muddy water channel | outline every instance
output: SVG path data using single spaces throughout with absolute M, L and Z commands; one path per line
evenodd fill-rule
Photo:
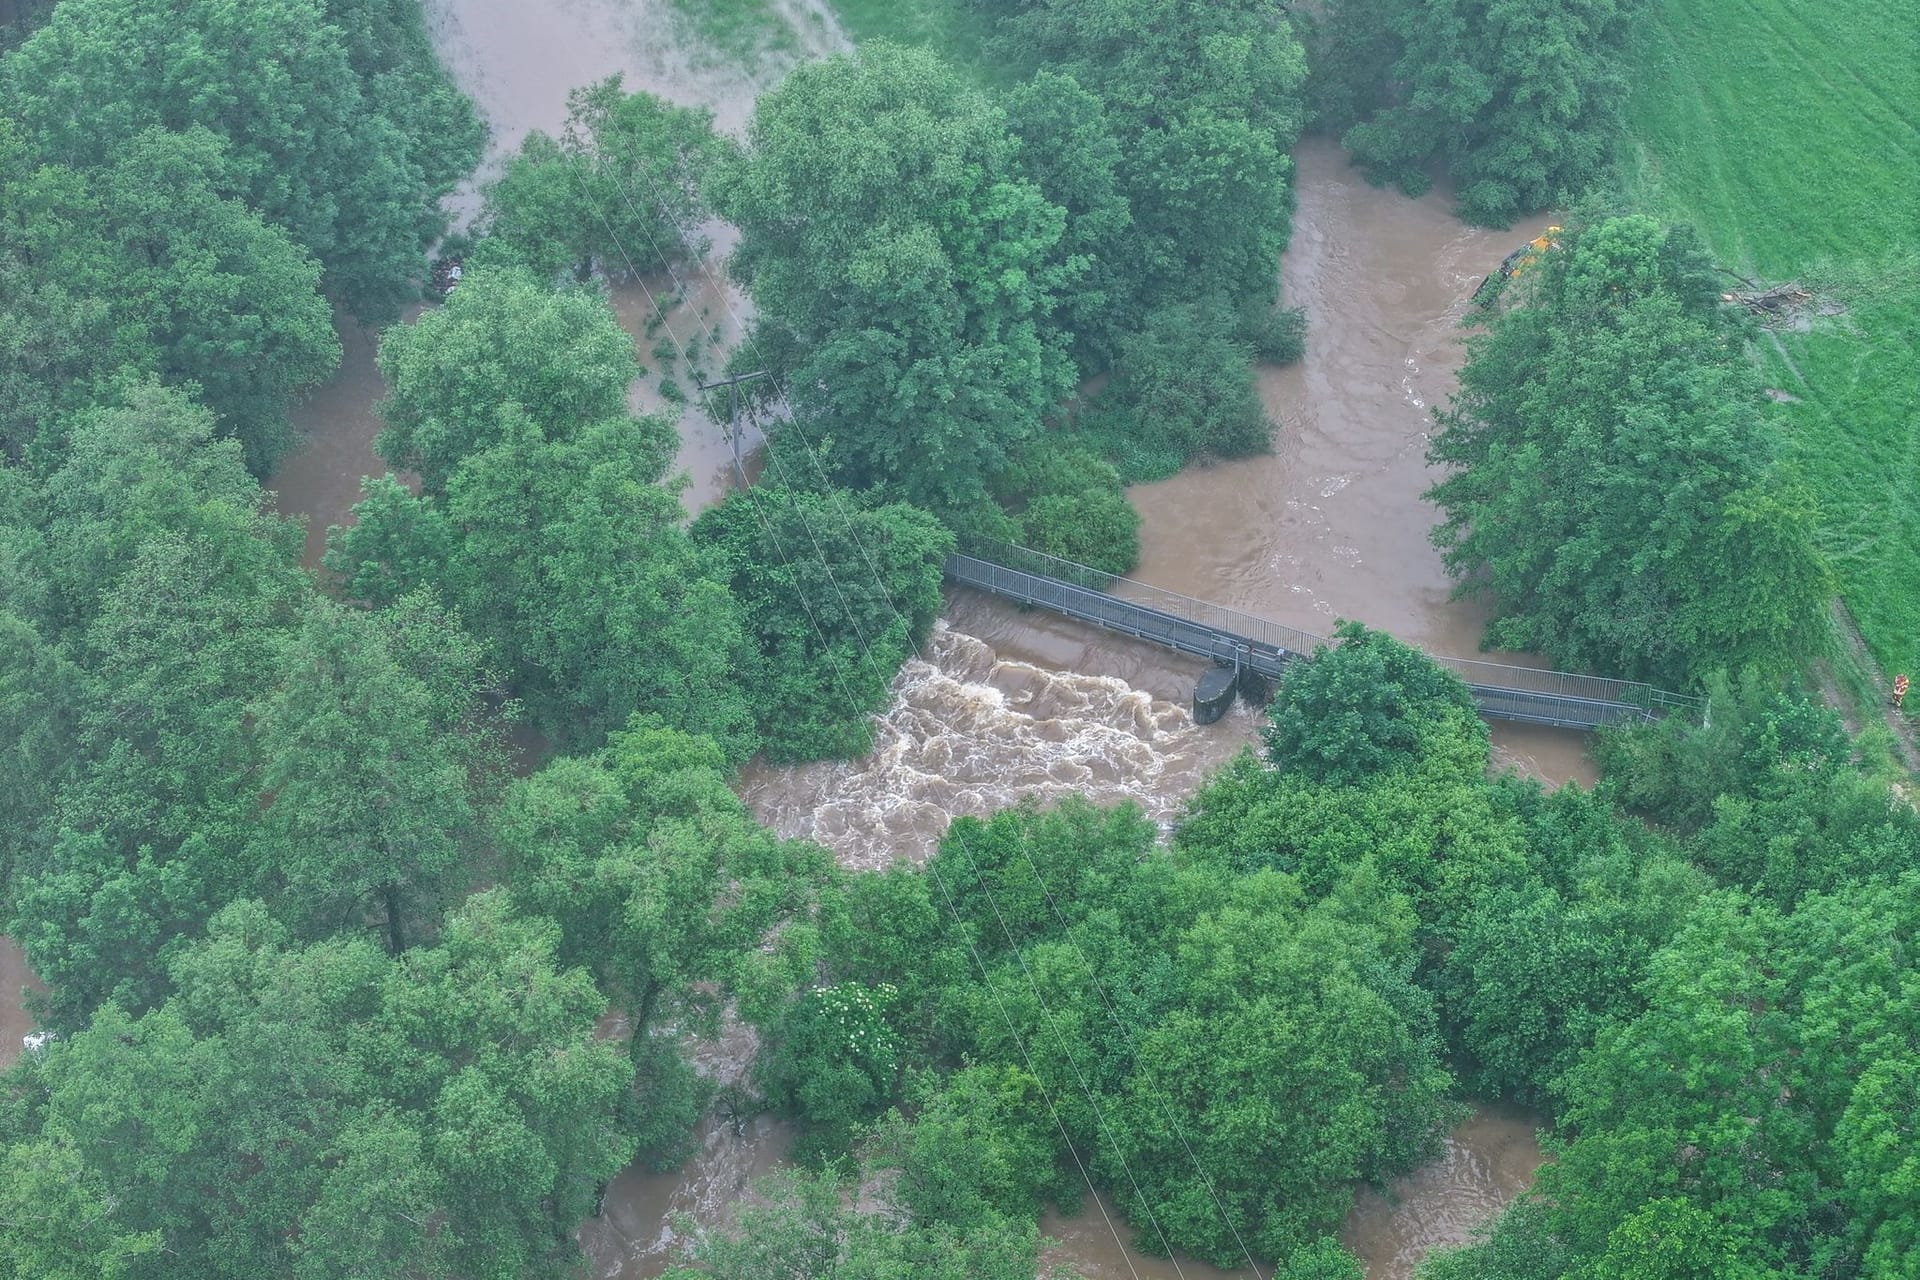
M 1535 226 L 1495 235 L 1462 227 L 1440 191 L 1416 201 L 1365 186 L 1330 145 L 1309 142 L 1299 150 L 1299 212 L 1283 271 L 1287 303 L 1309 308 L 1308 353 L 1296 366 L 1261 371 L 1261 394 L 1278 427 L 1273 456 L 1195 470 L 1132 493 L 1144 517 L 1142 579 L 1324 634 L 1342 616 L 1366 621 L 1440 653 L 1472 654 L 1483 616 L 1455 600 L 1427 534 L 1435 515 L 1418 497 L 1434 479 L 1424 461 L 1430 406 L 1444 400 L 1462 356 L 1457 325 L 1475 283 Z M 1199 666 L 1192 660 L 956 590 L 933 641 L 901 674 L 871 755 L 862 761 L 748 771 L 741 789 L 759 817 L 786 833 L 819 839 L 850 867 L 926 857 L 953 815 L 988 813 L 1028 794 L 1134 800 L 1166 824 L 1209 772 L 1254 738 L 1258 720 L 1242 706 L 1214 727 L 1195 726 L 1186 707 Z M 751 70 L 692 56 L 668 0 L 424 0 L 442 57 L 488 119 L 495 137 L 479 179 L 530 129 L 558 130 L 570 89 L 611 73 L 677 102 L 711 107 L 721 128 L 739 131 L 755 96 L 796 61 L 845 44 L 817 0 L 779 0 L 791 34 Z M 1363 1189 L 1344 1236 L 1376 1280 L 1404 1277 L 1431 1245 L 1460 1240 L 1526 1184 L 1540 1158 L 1530 1115 L 1483 1108 L 1452 1135 L 1445 1156 L 1383 1193 Z M 603 1214 L 582 1227 L 581 1240 L 601 1277 L 655 1276 L 666 1266 L 680 1222 L 721 1223 L 755 1177 L 779 1166 L 792 1134 L 764 1116 L 741 1127 L 710 1118 L 688 1165 L 667 1175 L 630 1169 L 610 1186 Z M 378 471 L 375 336 L 343 321 L 343 369 L 298 414 L 304 444 L 272 480 L 283 511 L 309 517 L 308 563 L 317 563 L 326 526 L 347 519 L 364 475 Z M 615 290 L 614 305 L 649 373 L 632 390 L 636 410 L 660 410 L 659 379 L 717 367 L 751 309 L 723 275 L 728 229 L 714 226 L 711 270 L 635 262 L 641 278 Z M 1129 1228 L 1096 1199 L 1078 1216 L 1046 1220 L 1054 1260 L 1091 1277 L 1220 1277 L 1211 1267 L 1138 1255 Z M 1498 762 L 1555 783 L 1592 778 L 1579 736 L 1501 728 L 1494 731 Z M 715 501 L 731 483 L 732 453 L 718 429 L 691 413 L 680 424 L 688 511 Z M 740 1080 L 753 1054 L 752 1036 L 739 1030 L 694 1052 L 719 1081 Z M 477 205 L 470 189 L 453 202 L 464 217 Z M 0 950 L 0 977 L 18 985 L 13 970 Z
M 1453 217 L 1444 191 L 1414 201 L 1367 185 L 1329 142 L 1311 139 L 1296 151 L 1299 202 L 1292 245 L 1283 259 L 1283 297 L 1308 312 L 1307 350 L 1301 362 L 1260 370 L 1260 394 L 1277 427 L 1272 455 L 1195 469 L 1129 493 L 1142 516 L 1140 580 L 1325 636 L 1342 617 L 1363 621 L 1437 653 L 1475 657 L 1485 611 L 1454 599 L 1439 555 L 1427 538 L 1437 514 L 1420 496 L 1438 476 L 1425 459 L 1432 405 L 1446 401 L 1463 355 L 1460 322 L 1474 288 L 1514 245 L 1538 233 L 1531 223 L 1500 234 L 1466 227 Z M 897 856 L 925 857 L 954 814 L 987 814 L 1025 795 L 1085 794 L 1104 802 L 1130 797 L 1165 822 L 1209 772 L 1254 738 L 1259 716 L 1240 704 L 1219 725 L 1196 727 L 1187 711 L 1199 661 L 955 588 L 943 629 L 903 674 L 874 752 L 867 760 L 748 772 L 745 793 L 763 819 L 785 832 L 819 839 L 851 864 L 876 867 Z M 1502 724 L 1494 729 L 1496 762 L 1555 784 L 1595 779 L 1583 734 Z M 1490 654 L 1490 659 L 1546 666 L 1531 654 Z

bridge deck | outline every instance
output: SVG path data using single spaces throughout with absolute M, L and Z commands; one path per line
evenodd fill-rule
M 949 556 L 944 571 L 952 581 L 1214 661 L 1248 667 L 1270 677 L 1279 677 L 1291 660 L 1310 655 L 1325 639 L 1284 625 L 1066 562 L 1016 548 L 1019 558 L 1054 567 L 1092 586 L 967 555 Z M 1694 701 L 1638 683 L 1438 656 L 1434 660 L 1462 677 L 1484 716 L 1522 722 L 1585 729 L 1655 717 L 1665 709 L 1694 705 Z

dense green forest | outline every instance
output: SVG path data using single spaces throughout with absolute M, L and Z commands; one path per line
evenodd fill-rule
M 416 0 L 65 0 L 0 9 L 0 917 L 47 987 L 33 1008 L 52 1038 L 0 1077 L 0 1278 L 566 1277 L 583 1267 L 574 1233 L 618 1170 L 680 1163 L 715 1092 L 686 1051 L 731 1013 L 756 1030 L 761 1049 L 731 1108 L 777 1110 L 800 1129 L 796 1160 L 724 1229 L 691 1235 L 675 1276 L 1024 1278 L 1037 1274 L 1040 1210 L 1105 1194 L 1144 1248 L 1302 1280 L 1358 1280 L 1336 1233 L 1355 1193 L 1431 1158 L 1469 1100 L 1517 1099 L 1549 1117 L 1553 1161 L 1479 1242 L 1424 1263 L 1429 1280 L 1917 1277 L 1920 1260 L 1920 821 L 1889 761 L 1799 681 L 1835 582 L 1830 538 L 1773 413 L 1764 333 L 1722 299 L 1724 222 L 1696 233 L 1631 168 L 1629 64 L 1646 3 L 1329 2 L 1309 17 L 1260 0 L 1006 0 L 842 7 L 857 32 L 900 35 L 800 69 L 759 100 L 743 138 L 614 80 L 578 87 L 559 137 L 530 133 L 484 186 L 459 288 L 406 324 L 447 224 L 440 200 L 478 164 L 485 130 L 437 61 Z M 1271 447 L 1251 365 L 1300 355 L 1304 323 L 1274 284 L 1292 213 L 1290 152 L 1306 127 L 1338 134 L 1358 165 L 1409 190 L 1444 177 L 1472 219 L 1565 208 L 1556 243 L 1478 312 L 1458 396 L 1437 415 L 1437 540 L 1463 587 L 1492 598 L 1490 641 L 1707 692 L 1712 712 L 1604 734 L 1599 786 L 1552 791 L 1492 768 L 1488 731 L 1459 680 L 1391 637 L 1352 623 L 1280 686 L 1251 748 L 1207 781 L 1165 836 L 1135 805 L 1031 804 L 953 824 L 928 862 L 859 873 L 759 825 L 733 790 L 743 763 L 855 756 L 941 607 L 940 563 L 964 539 L 1003 538 L 1119 572 L 1139 553 L 1126 483 Z M 773 423 L 763 481 L 686 520 L 673 421 L 629 408 L 640 361 L 605 282 L 704 260 L 712 216 L 741 233 L 728 265 L 758 308 L 734 362 Z M 336 313 L 382 325 L 380 475 L 313 573 L 259 480 L 290 445 L 289 409 L 336 365 Z

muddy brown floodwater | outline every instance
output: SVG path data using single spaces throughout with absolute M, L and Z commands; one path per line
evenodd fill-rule
M 1475 283 L 1536 225 L 1496 234 L 1466 228 L 1451 216 L 1443 190 L 1416 201 L 1364 185 L 1327 142 L 1301 145 L 1294 241 L 1282 265 L 1287 304 L 1309 308 L 1308 345 L 1302 362 L 1260 371 L 1260 393 L 1278 425 L 1273 456 L 1190 471 L 1132 492 L 1143 516 L 1143 580 L 1324 634 L 1338 617 L 1357 618 L 1440 653 L 1473 653 L 1484 614 L 1456 600 L 1426 535 L 1435 515 L 1419 496 L 1435 477 L 1424 461 L 1431 406 L 1445 399 L 1462 356 L 1458 324 Z M 782 832 L 818 838 L 851 867 L 926 857 L 955 814 L 986 814 L 1028 794 L 1134 800 L 1166 824 L 1212 769 L 1255 738 L 1258 718 L 1241 706 L 1215 727 L 1195 726 L 1187 708 L 1198 664 L 1169 652 L 955 590 L 933 641 L 903 671 L 866 760 L 747 772 L 741 790 L 758 815 Z M 792 35 L 749 69 L 689 54 L 669 0 L 424 0 L 439 54 L 488 119 L 494 138 L 476 181 L 483 182 L 529 129 L 558 130 L 569 90 L 612 73 L 676 102 L 711 107 L 721 128 L 738 133 L 756 96 L 799 60 L 846 46 L 820 0 L 774 0 Z M 1483 1107 L 1453 1134 L 1444 1156 L 1382 1194 L 1363 1190 L 1343 1235 L 1376 1280 L 1401 1280 L 1429 1246 L 1458 1241 L 1525 1185 L 1540 1157 L 1528 1115 Z M 723 1223 L 753 1178 L 779 1166 L 792 1139 L 789 1127 L 764 1116 L 741 1127 L 709 1117 L 686 1166 L 665 1175 L 629 1169 L 610 1186 L 603 1215 L 582 1226 L 581 1239 L 601 1277 L 657 1276 L 675 1244 L 675 1220 Z M 673 409 L 659 383 L 715 372 L 751 315 L 750 303 L 723 275 L 730 230 L 717 224 L 702 231 L 716 248 L 710 269 L 664 265 L 675 246 L 625 246 L 640 277 L 613 290 L 614 305 L 649 373 L 632 390 L 636 410 Z M 343 368 L 296 415 L 303 443 L 272 479 L 282 511 L 309 517 L 308 564 L 316 564 L 327 524 L 343 523 L 377 461 L 375 336 L 343 320 Z M 1095 1279 L 1225 1276 L 1191 1260 L 1150 1259 L 1127 1247 L 1132 1232 L 1093 1198 L 1079 1215 L 1046 1219 L 1053 1260 Z M 1554 784 L 1593 777 L 1579 736 L 1496 727 L 1496 760 Z M 696 414 L 681 415 L 681 459 L 690 513 L 717 499 L 729 486 L 733 454 L 721 432 Z M 740 1079 L 753 1057 L 753 1037 L 740 1029 L 695 1051 L 704 1071 L 723 1081 Z M 17 992 L 18 953 L 0 945 L 0 1002 Z M 472 183 L 450 202 L 463 219 L 478 207 Z M 17 1005 L 0 1003 L 0 1028 L 16 1040 Z
M 646 89 L 676 103 L 712 109 L 720 129 L 739 133 L 757 93 L 775 82 L 802 59 L 848 46 L 826 9 L 813 0 L 777 0 L 791 37 L 752 69 L 686 55 L 676 37 L 678 17 L 668 0 L 564 0 L 552 5 L 513 0 L 423 0 L 436 49 L 462 90 L 474 100 L 489 127 L 490 141 L 478 173 L 447 201 L 459 222 L 469 221 L 479 208 L 478 186 L 498 172 L 501 161 L 534 128 L 557 134 L 566 121 L 566 96 L 575 88 L 617 73 L 629 89 Z M 622 260 L 608 265 L 616 274 L 637 273 L 612 288 L 612 304 L 647 373 L 629 390 L 635 412 L 668 414 L 679 421 L 681 441 L 674 469 L 688 477 L 682 504 L 693 514 L 720 499 L 733 483 L 734 450 L 722 428 L 662 393 L 663 378 L 692 393 L 694 377 L 713 378 L 753 314 L 750 300 L 726 276 L 723 260 L 735 237 L 731 227 L 713 222 L 692 235 L 712 249 L 706 262 L 686 262 L 685 244 L 623 244 Z M 386 470 L 372 447 L 380 425 L 374 406 L 387 390 L 375 364 L 378 334 L 343 315 L 335 318 L 343 350 L 341 368 L 292 415 L 299 443 L 269 480 L 282 512 L 308 517 L 305 564 L 318 567 L 328 526 L 348 524 L 364 478 Z M 740 448 L 750 453 L 761 437 L 749 423 L 742 428 Z
M 1308 308 L 1308 341 L 1302 361 L 1259 371 L 1260 395 L 1277 425 L 1272 455 L 1203 467 L 1129 491 L 1142 516 L 1140 580 L 1325 635 L 1341 617 L 1360 620 L 1437 653 L 1474 657 L 1486 614 L 1476 602 L 1458 600 L 1428 534 L 1437 512 L 1420 497 L 1439 475 L 1425 460 L 1432 406 L 1450 394 L 1464 353 L 1460 323 L 1477 282 L 1545 219 L 1500 234 L 1467 227 L 1452 215 L 1444 189 L 1414 201 L 1364 183 L 1334 144 L 1316 139 L 1300 144 L 1295 235 L 1282 264 L 1284 300 Z M 954 814 L 985 815 L 1028 794 L 1134 800 L 1166 823 L 1209 772 L 1254 738 L 1260 719 L 1241 703 L 1217 726 L 1196 727 L 1186 709 L 1202 664 L 1163 649 L 954 588 L 943 628 L 900 678 L 872 755 L 860 761 L 747 771 L 743 791 L 759 816 L 783 832 L 821 840 L 852 865 L 878 866 L 896 857 L 925 858 Z M 1582 733 L 1496 724 L 1494 761 L 1556 785 L 1596 778 Z M 1488 659 L 1546 666 L 1531 654 L 1489 654 Z
M 44 990 L 44 984 L 32 973 L 18 944 L 11 938 L 0 936 L 0 1071 L 10 1066 L 23 1050 L 23 1038 L 33 1030 L 33 1021 L 25 1008 L 25 996 L 29 991 Z

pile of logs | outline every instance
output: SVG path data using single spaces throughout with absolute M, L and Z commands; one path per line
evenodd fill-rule
M 1799 310 L 1812 301 L 1813 294 L 1798 282 L 1789 282 L 1781 285 L 1728 292 L 1721 295 L 1723 302 L 1741 306 L 1758 315 L 1767 316 L 1779 316 Z

